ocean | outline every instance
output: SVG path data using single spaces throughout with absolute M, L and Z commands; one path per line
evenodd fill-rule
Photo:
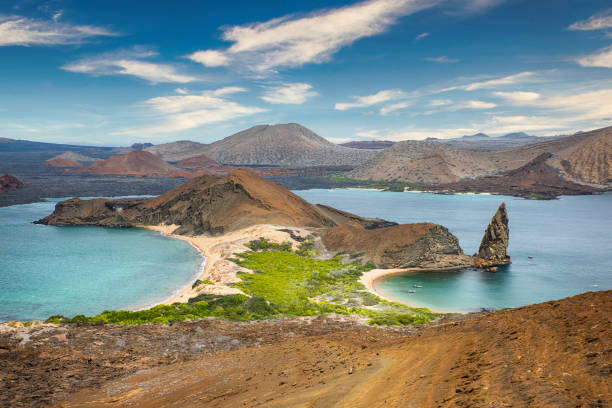
M 199 273 L 203 259 L 196 249 L 184 241 L 163 236 L 156 232 L 140 229 L 108 229 L 96 227 L 57 227 L 31 224 L 35 221 L 51 213 L 58 198 L 44 202 L 0 208 L 0 321 L 45 319 L 54 314 L 73 316 L 77 314 L 95 315 L 105 310 L 138 309 L 169 298 L 181 288 L 193 281 Z
M 401 223 L 432 222 L 445 226 L 458 238 L 465 253 L 471 255 L 477 251 L 486 227 L 500 204 L 506 202 L 509 217 L 510 241 L 508 250 L 512 260 L 512 265 L 501 267 L 497 273 L 469 269 L 453 272 L 425 272 L 391 276 L 377 281 L 376 288 L 387 297 L 414 305 L 445 312 L 463 312 L 514 307 L 562 298 L 590 291 L 612 289 L 612 193 L 590 196 L 564 196 L 557 200 L 540 201 L 504 196 L 474 194 L 444 195 L 424 193 L 409 193 L 351 189 L 295 191 L 311 203 L 325 204 L 363 216 L 378 217 Z

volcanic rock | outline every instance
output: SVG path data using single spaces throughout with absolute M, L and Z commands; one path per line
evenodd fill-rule
M 351 222 L 335 227 L 322 237 L 322 241 L 327 249 L 334 252 L 349 252 L 353 254 L 362 254 L 363 260 L 374 262 L 378 268 L 408 268 L 412 267 L 431 268 L 456 268 L 470 266 L 471 258 L 463 253 L 457 238 L 444 227 L 436 224 L 430 223 L 405 224 L 372 229 L 367 229 L 361 224 Z
M 77 171 L 81 173 L 85 173 L 105 175 L 122 175 L 144 177 L 170 176 L 174 173 L 181 171 L 148 151 L 133 151 L 124 155 L 112 156 L 105 160 L 97 162 Z
M 175 233 L 193 235 L 206 233 L 211 234 L 219 234 L 259 224 L 272 224 L 310 229 L 323 231 L 350 220 L 360 222 L 369 227 L 384 221 L 364 218 L 337 210 L 333 212 L 326 208 L 313 205 L 280 186 L 245 170 L 237 170 L 223 179 L 211 175 L 195 178 L 167 193 L 155 198 L 109 200 L 105 199 L 83 200 L 76 198 L 58 203 L 53 214 L 37 222 L 52 225 L 93 225 L 111 227 L 121 227 L 143 225 L 173 224 L 179 226 Z
M 24 184 L 19 180 L 15 177 L 9 174 L 7 174 L 1 177 L 0 178 L 0 193 L 4 193 L 10 190 L 18 189 L 24 187 Z
M 59 167 L 74 168 L 78 168 L 83 166 L 82 164 L 76 161 L 64 158 L 56 157 L 45 161 L 44 165 L 50 167 Z
M 479 267 L 490 267 L 500 265 L 506 265 L 511 263 L 510 257 L 507 253 L 507 249 L 509 241 L 508 217 L 506 209 L 505 203 L 502 203 L 493 217 L 485 232 L 479 248 L 478 254 L 474 254 L 474 266 Z

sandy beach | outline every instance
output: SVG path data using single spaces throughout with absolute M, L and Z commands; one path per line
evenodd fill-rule
M 261 224 L 234 231 L 218 236 L 208 236 L 204 235 L 194 236 L 177 235 L 172 233 L 179 226 L 175 225 L 141 226 L 143 228 L 155 231 L 167 236 L 187 241 L 199 250 L 206 259 L 205 268 L 195 280 L 215 282 L 212 284 L 202 284 L 192 287 L 192 281 L 178 293 L 159 304 L 171 304 L 177 302 L 186 302 L 191 298 L 203 293 L 222 295 L 239 294 L 244 292 L 230 285 L 238 281 L 237 272 L 251 272 L 230 260 L 235 254 L 247 251 L 245 244 L 260 237 L 276 243 L 290 242 L 295 249 L 300 243 L 291 237 L 290 230 L 294 236 L 306 237 L 311 234 L 310 230 L 266 224 Z

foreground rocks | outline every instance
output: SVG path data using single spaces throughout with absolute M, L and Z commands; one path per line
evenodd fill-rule
M 127 327 L 105 326 L 80 326 L 38 327 L 19 331 L 6 328 L 0 330 L 0 402 L 1 406 L 20 407 L 60 405 L 66 407 L 164 406 L 203 407 L 265 406 L 270 407 L 304 406 L 321 407 L 347 406 L 354 407 L 607 407 L 612 400 L 611 378 L 612 374 L 612 291 L 603 291 L 490 314 L 483 313 L 446 318 L 425 327 L 388 329 L 363 326 L 354 320 L 330 317 L 244 323 L 235 323 L 211 319 L 168 326 L 151 325 Z

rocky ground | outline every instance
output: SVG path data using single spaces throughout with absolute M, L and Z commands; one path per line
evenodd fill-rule
M 444 319 L 428 326 L 390 329 L 367 327 L 354 320 L 328 317 L 245 323 L 234 323 L 211 319 L 189 323 L 125 327 L 93 326 L 37 327 L 29 330 L 4 329 L 0 335 L 0 404 L 13 407 L 57 405 L 67 407 L 97 406 L 232 407 L 240 406 L 391 407 L 607 407 L 612 403 L 612 324 L 612 291 L 585 294 L 566 299 L 495 313 L 483 313 Z

